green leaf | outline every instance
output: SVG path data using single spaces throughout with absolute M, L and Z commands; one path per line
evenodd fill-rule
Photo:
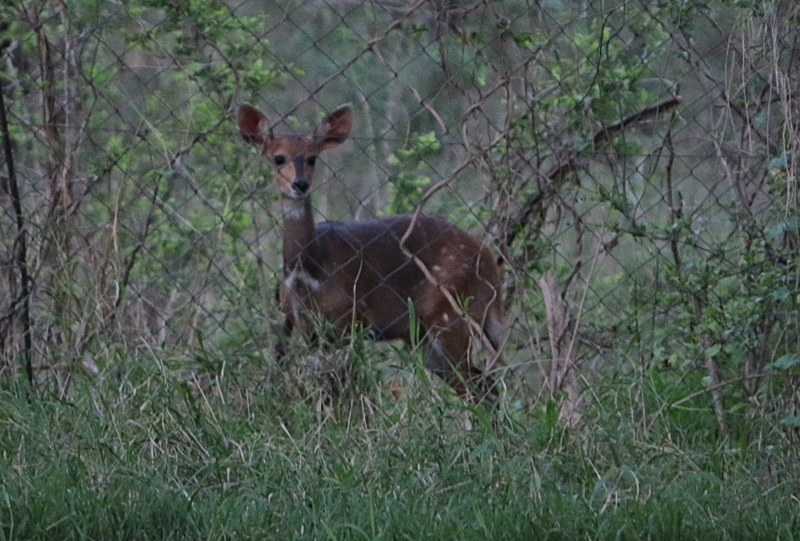
M 795 413 L 781 419 L 780 424 L 789 428 L 800 428 L 800 414 Z
M 786 354 L 779 358 L 775 361 L 766 365 L 766 369 L 788 370 L 792 369 L 800 365 L 800 355 L 796 354 Z
M 787 155 L 785 151 L 780 155 L 771 159 L 769 163 L 769 169 L 782 169 L 786 167 L 787 163 Z
M 786 286 L 782 286 L 772 292 L 774 293 L 772 295 L 774 300 L 781 301 L 785 300 L 791 296 L 791 292 Z

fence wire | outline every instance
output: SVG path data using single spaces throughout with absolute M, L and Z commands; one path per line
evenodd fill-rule
M 796 296 L 798 131 L 798 7 L 789 0 L 760 7 L 728 2 L 613 1 L 283 1 L 101 2 L 32 0 L 3 5 L 3 87 L 9 138 L 0 185 L 0 347 L 7 369 L 18 368 L 27 349 L 38 378 L 51 368 L 92 367 L 101 359 L 156 349 L 190 357 L 198 347 L 222 357 L 270 362 L 281 317 L 273 295 L 281 268 L 279 196 L 270 187 L 270 170 L 239 137 L 235 116 L 239 103 L 252 102 L 271 118 L 276 134 L 303 133 L 343 102 L 354 106 L 354 129 L 346 145 L 323 155 L 312 196 L 319 220 L 358 220 L 416 210 L 441 216 L 483 240 L 503 262 L 505 300 L 512 332 L 505 351 L 528 393 L 567 391 L 575 402 L 583 381 L 599 367 L 626 364 L 685 368 L 713 382 L 752 375 L 794 347 Z M 30 306 L 30 329 L 21 312 Z

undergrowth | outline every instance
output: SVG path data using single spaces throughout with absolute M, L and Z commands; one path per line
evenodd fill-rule
M 424 387 L 413 374 L 399 399 L 391 399 L 375 380 L 340 398 L 333 408 L 325 405 L 323 386 L 306 381 L 306 389 L 274 367 L 220 363 L 210 372 L 194 361 L 170 361 L 153 357 L 117 359 L 97 374 L 75 373 L 67 390 L 42 387 L 28 400 L 24 384 L 4 379 L 0 393 L 0 539 L 708 539 L 796 539 L 800 534 L 794 449 L 781 438 L 735 447 L 699 425 L 687 425 L 665 413 L 648 410 L 654 385 L 620 378 L 602 383 L 580 426 L 564 431 L 554 420 L 553 405 L 522 413 L 505 400 L 491 416 L 464 405 L 449 394 Z

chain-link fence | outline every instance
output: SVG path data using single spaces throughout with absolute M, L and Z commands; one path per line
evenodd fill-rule
M 14 1 L 4 7 L 3 95 L 8 127 L 0 191 L 0 345 L 6 369 L 22 366 L 28 355 L 34 371 L 81 364 L 92 369 L 95 359 L 161 348 L 174 355 L 200 347 L 222 357 L 270 360 L 280 316 L 274 296 L 281 265 L 279 196 L 270 188 L 270 170 L 240 138 L 234 117 L 239 103 L 252 102 L 271 118 L 275 133 L 303 133 L 341 103 L 353 104 L 355 125 L 347 144 L 322 156 L 312 197 L 319 220 L 357 220 L 424 209 L 474 233 L 503 261 L 504 291 L 512 333 L 505 350 L 527 396 L 564 390 L 578 404 L 581 382 L 591 371 L 611 364 L 676 368 L 721 389 L 733 377 L 754 393 L 766 364 L 796 350 L 795 325 L 797 224 L 795 215 L 798 162 L 798 8 L 794 2 L 560 1 L 547 2 L 325 1 L 286 2 L 222 1 L 97 3 L 85 1 Z

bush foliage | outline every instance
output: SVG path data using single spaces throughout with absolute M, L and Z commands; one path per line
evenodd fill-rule
M 798 402 L 798 157 L 800 150 L 799 7 L 793 1 L 667 0 L 607 1 L 301 2 L 13 0 L 0 6 L 3 158 L 0 174 L 0 469 L 0 535 L 4 538 L 560 538 L 796 538 Z M 342 102 L 356 111 L 353 136 L 318 168 L 313 200 L 320 219 L 359 219 L 424 209 L 474 232 L 502 259 L 511 337 L 506 347 L 505 396 L 490 414 L 461 403 L 424 372 L 419 353 L 346 336 L 336 351 L 292 343 L 292 355 L 282 364 L 272 354 L 281 320 L 273 294 L 280 271 L 280 212 L 264 166 L 236 133 L 235 110 L 244 101 L 267 111 L 278 133 L 303 132 Z M 327 395 L 332 379 L 341 394 Z

